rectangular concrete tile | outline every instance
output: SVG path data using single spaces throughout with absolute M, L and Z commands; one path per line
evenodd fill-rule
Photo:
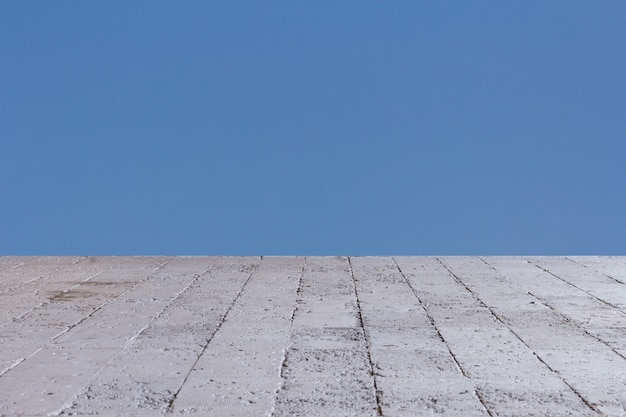
M 292 379 L 300 377 L 307 378 L 327 378 L 325 377 L 347 378 L 352 377 L 357 378 L 360 376 L 368 374 L 369 362 L 367 351 L 364 349 L 356 349 L 352 350 L 344 349 L 326 349 L 304 348 L 295 348 L 291 347 L 287 352 L 284 366 L 282 370 L 282 375 L 287 379 Z
M 240 345 L 233 344 L 229 346 L 212 346 L 206 350 L 195 365 L 193 370 L 189 375 L 190 382 L 197 378 L 214 377 L 236 377 L 259 378 L 272 377 L 280 374 L 280 368 L 282 363 L 283 351 L 286 344 L 286 338 L 284 341 L 271 343 L 252 342 Z
M 337 278 L 341 278 L 341 276 L 335 275 L 336 276 L 331 275 L 325 276 L 324 273 L 314 273 L 313 276 L 317 275 L 318 279 L 315 281 L 311 280 L 302 286 L 301 293 L 304 296 L 313 296 L 324 297 L 330 295 L 350 295 L 352 291 L 352 285 L 351 281 L 344 281 L 346 280 L 337 281 Z
M 364 339 L 363 331 L 361 328 L 349 327 L 299 327 L 292 330 L 290 341 L 290 346 L 297 349 L 301 348 L 320 349 L 357 349 L 361 347 Z
M 344 277 L 347 272 L 349 272 L 348 258 L 341 256 L 306 256 L 306 264 L 305 271 L 308 277 L 315 277 L 316 274 L 325 273 L 329 275 L 333 275 L 337 272 L 339 276 Z
M 453 358 L 447 350 L 403 349 L 388 346 L 374 349 L 371 352 L 371 356 L 374 367 L 374 372 L 377 377 L 399 378 L 423 378 L 427 377 L 438 378 L 462 378 L 462 375 Z
M 282 305 L 264 305 L 256 306 L 252 304 L 247 300 L 240 300 L 224 320 L 224 326 L 227 322 L 229 327 L 242 326 L 251 329 L 262 329 L 271 330 L 271 328 L 288 330 L 290 326 L 294 307 L 294 300 L 292 299 L 290 303 L 285 301 Z
M 272 322 L 268 323 L 256 323 L 245 325 L 238 321 L 228 322 L 228 327 L 224 321 L 219 330 L 211 340 L 210 344 L 212 348 L 219 348 L 236 346 L 238 348 L 244 348 L 259 343 L 275 343 L 286 344 L 289 336 L 289 322 L 277 324 Z M 242 332 L 228 331 L 235 327 L 240 328 Z
M 272 412 L 274 405 L 273 397 L 280 384 L 280 376 L 265 378 L 247 378 L 243 377 L 225 378 L 196 378 L 186 384 L 174 401 L 172 409 L 173 415 L 188 416 L 206 416 L 210 415 L 224 417 L 261 416 L 267 416 Z
M 0 377 L 0 390 L 3 394 L 0 398 L 0 415 L 45 415 L 59 411 L 118 351 L 111 349 L 44 349 Z
M 331 377 L 309 378 L 300 377 L 284 380 L 275 402 L 275 406 L 272 417 L 371 417 L 378 416 L 375 393 L 371 388 L 371 379 L 368 375 L 361 377 Z
M 205 346 L 208 341 L 212 336 L 219 323 L 220 319 L 219 312 L 215 313 L 206 317 L 206 321 L 200 322 L 179 321 L 178 323 L 173 323 L 172 320 L 162 321 L 161 317 L 144 329 L 138 337 L 133 341 L 132 347 L 149 349 L 155 347 L 163 349 L 199 349 Z
M 476 390 L 493 416 L 528 417 L 537 417 L 552 416 L 556 417 L 579 416 L 583 417 L 600 416 L 597 412 L 584 403 L 571 389 L 564 384 L 557 386 L 546 386 L 540 383 L 521 384 L 517 381 L 507 383 L 499 381 L 479 383 Z
M 486 379 L 499 378 L 505 376 L 522 379 L 533 379 L 538 375 L 547 375 L 551 373 L 549 369 L 537 359 L 532 350 L 522 343 L 507 329 L 487 329 L 479 328 L 475 329 L 441 328 L 441 333 L 466 374 L 473 379 Z
M 416 349 L 448 351 L 447 346 L 441 338 L 435 327 L 431 327 L 427 328 L 421 327 L 412 328 L 399 325 L 389 326 L 370 326 L 366 324 L 366 329 L 370 345 L 373 350 L 382 347 L 390 347 L 409 350 Z
M 365 303 L 361 303 L 363 314 L 363 321 L 366 327 L 378 327 L 401 328 L 421 328 L 428 329 L 434 326 L 420 305 L 409 311 L 398 312 L 396 311 L 387 311 L 383 308 L 377 305 L 370 306 Z
M 501 325 L 495 316 L 487 308 L 478 306 L 474 307 L 470 307 L 449 305 L 442 305 L 445 301 L 436 305 L 427 305 L 427 310 L 432 317 L 436 317 L 436 323 L 438 327 L 479 328 L 489 328 L 500 327 Z
M 382 414 L 386 417 L 442 416 L 451 417 L 487 417 L 489 414 L 476 395 L 472 384 L 467 378 L 426 378 L 417 376 L 409 378 L 384 377 L 378 378 L 378 387 L 380 391 Z
M 342 308 L 338 308 L 328 311 L 305 311 L 297 314 L 295 321 L 298 327 L 320 327 L 324 328 L 349 327 L 359 327 L 359 322 L 356 311 L 356 310 L 349 315 L 340 314 L 346 310 Z
M 511 323 L 510 328 L 535 350 L 544 349 L 568 349 L 573 346 L 588 347 L 599 345 L 597 341 L 582 329 L 574 325 L 570 322 L 552 323 L 545 324 L 535 321 L 536 325 L 532 326 L 532 320 L 527 323 L 519 324 L 519 322 Z
M 308 279 L 304 282 L 300 291 L 303 297 L 316 296 L 324 297 L 330 295 L 351 295 L 353 292 L 353 284 L 351 276 L 349 272 L 349 266 L 347 258 L 341 257 L 306 257 L 305 275 Z
M 359 327 L 356 299 L 354 295 L 332 294 L 323 297 L 301 293 L 301 299 L 298 304 L 298 308 L 294 318 L 294 325 L 299 326 L 322 327 Z
M 599 345 L 594 349 L 588 349 L 573 347 L 569 349 L 545 349 L 537 350 L 537 355 L 542 358 L 545 362 L 565 376 L 571 379 L 572 383 L 576 382 L 593 383 L 594 379 L 599 379 L 604 383 L 614 384 L 614 386 L 624 386 L 626 395 L 626 360 L 603 345 Z
M 149 385 L 160 385 L 161 380 L 168 378 L 177 378 L 182 380 L 186 374 L 184 371 L 190 369 L 196 361 L 199 353 L 197 349 L 171 348 L 151 347 L 152 348 L 134 346 L 116 354 L 118 355 L 107 363 L 105 367 L 96 378 L 95 382 L 100 384 L 110 382 L 105 380 L 105 376 L 114 376 L 117 378 L 126 377 L 130 380 L 134 380 Z M 172 388 L 178 388 L 178 386 Z

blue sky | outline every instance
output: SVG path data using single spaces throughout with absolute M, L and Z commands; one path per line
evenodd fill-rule
M 165 1 L 0 1 L 0 255 L 202 255 L 391 255 L 626 254 L 626 3 L 621 1 L 479 2 L 389 1 L 335 1 L 246 1 Z

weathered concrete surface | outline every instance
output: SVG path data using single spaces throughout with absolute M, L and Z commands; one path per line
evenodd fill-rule
M 307 416 L 626 416 L 626 257 L 263 257 L 0 257 L 0 416 Z

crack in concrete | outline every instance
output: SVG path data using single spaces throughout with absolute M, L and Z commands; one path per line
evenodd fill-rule
M 364 336 L 369 367 L 375 392 L 376 408 L 378 415 L 382 417 L 384 416 L 382 409 L 382 392 L 378 386 L 377 376 L 374 370 L 374 366 L 371 354 L 371 345 L 368 333 L 364 324 L 360 299 L 353 268 L 350 257 L 347 257 L 348 265 L 354 288 L 357 306 L 358 319 Z
M 591 403 L 567 381 L 540 356 L 535 351 L 526 341 L 497 315 L 494 310 L 490 307 L 473 291 L 446 265 L 437 257 L 435 258 L 459 284 L 463 286 L 480 304 L 482 306 L 488 310 L 495 319 L 509 330 L 523 345 L 527 347 L 538 360 L 541 363 L 562 381 L 565 385 L 569 387 L 574 394 L 591 410 L 600 416 L 602 413 L 590 404 Z M 487 264 L 482 258 L 478 258 L 482 261 Z

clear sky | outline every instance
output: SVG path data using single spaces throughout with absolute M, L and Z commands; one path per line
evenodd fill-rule
M 0 255 L 426 255 L 591 254 L 626 255 L 626 2 L 622 1 L 214 1 L 5 1 L 0 1 Z

